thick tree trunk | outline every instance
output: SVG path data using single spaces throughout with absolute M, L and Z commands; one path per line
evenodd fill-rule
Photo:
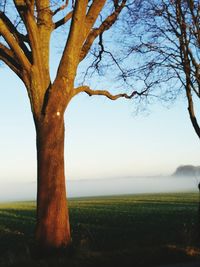
M 36 240 L 37 240 L 39 247 L 47 251 L 57 248 L 58 249 L 66 247 L 70 244 L 71 239 L 70 235 L 70 231 L 68 211 L 66 197 L 64 166 L 64 120 L 62 115 L 58 112 L 55 114 L 50 116 L 46 116 L 37 123 L 36 122 L 37 140 L 37 152 L 38 174 L 37 210 Z

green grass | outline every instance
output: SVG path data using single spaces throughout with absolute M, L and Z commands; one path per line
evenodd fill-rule
M 198 212 L 198 195 L 194 193 L 185 193 L 181 194 L 165 194 L 122 196 L 105 197 L 70 199 L 69 205 L 71 228 L 74 248 L 70 255 L 56 259 L 36 260 L 31 259 L 30 248 L 34 244 L 35 210 L 35 202 L 18 202 L 14 203 L 0 204 L 0 266 L 66 266 L 155 266 L 161 264 L 172 263 L 177 262 L 199 260 L 200 256 L 199 248 L 200 240 Z

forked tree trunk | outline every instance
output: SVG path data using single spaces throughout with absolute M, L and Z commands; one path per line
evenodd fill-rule
M 63 248 L 69 245 L 71 240 L 70 233 L 68 210 L 66 198 L 65 176 L 64 171 L 64 120 L 62 115 L 58 112 L 56 114 L 42 118 L 39 123 L 36 123 L 37 141 L 37 152 L 38 174 L 37 210 L 36 239 L 40 248 L 48 251 L 49 250 L 57 248 Z

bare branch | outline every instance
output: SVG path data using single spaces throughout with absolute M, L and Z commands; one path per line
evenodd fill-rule
M 188 110 L 192 124 L 196 133 L 200 139 L 200 127 L 197 120 L 195 113 L 193 99 L 191 92 L 190 87 L 189 81 L 188 80 L 186 94 L 187 94 L 188 106 Z
M 15 38 L 15 37 L 12 33 L 8 27 L 5 23 L 0 16 L 0 33 L 3 37 L 7 43 L 16 55 L 16 56 L 20 62 L 23 67 L 28 71 L 29 71 L 31 65 L 30 62 L 24 53 L 24 52 Z
M 75 75 L 77 66 L 78 66 L 79 60 L 80 51 L 84 40 L 84 24 L 86 16 L 86 12 L 87 8 L 88 0 L 83 0 L 81 1 L 76 1 L 73 13 L 71 25 L 70 30 L 65 48 L 61 59 L 57 74 L 55 81 L 55 83 L 62 80 L 64 83 L 63 87 L 64 85 L 65 87 L 68 81 L 67 79 L 73 79 L 74 75 Z
M 45 25 L 49 27 L 51 26 L 47 24 L 49 23 L 52 16 L 52 14 L 50 8 L 50 0 L 36 0 L 35 3 L 36 3 L 37 15 L 37 21 L 38 25 Z
M 16 60 L 14 53 L 8 48 L 2 44 L 0 42 L 0 59 L 10 67 L 20 78 L 22 78 L 21 73 L 22 69 L 20 65 Z
M 120 13 L 125 6 L 126 2 L 126 0 L 123 0 L 120 6 L 118 6 L 112 14 L 107 17 L 99 27 L 91 30 L 82 48 L 80 56 L 80 61 L 81 61 L 85 58 L 89 51 L 95 39 L 101 34 L 105 31 L 111 28 L 111 27 L 116 21 Z
M 105 4 L 106 0 L 102 0 L 100 1 L 98 0 L 94 0 L 92 4 L 89 9 L 87 14 L 85 23 L 87 30 L 86 37 L 93 26 L 97 19 L 102 9 Z
M 134 91 L 129 95 L 125 93 L 122 93 L 114 95 L 109 92 L 110 91 L 104 90 L 93 90 L 88 86 L 81 86 L 79 87 L 74 89 L 74 96 L 80 93 L 80 92 L 84 92 L 88 94 L 90 96 L 98 95 L 100 96 L 104 96 L 110 99 L 111 100 L 117 100 L 119 98 L 123 98 L 130 99 L 134 97 L 135 96 L 140 96 L 145 95 L 145 94 L 147 91 L 147 89 L 141 92 Z
M 32 1 L 31 3 L 30 1 L 31 5 L 27 5 L 27 1 L 23 0 L 14 0 L 14 3 L 17 10 L 19 14 L 23 21 L 27 31 L 28 39 L 29 39 L 31 48 L 35 47 L 34 48 L 36 49 L 32 49 L 33 62 L 34 61 L 36 61 L 38 57 L 38 53 L 40 50 L 39 46 L 38 45 L 38 29 L 32 9 Z
M 65 17 L 54 23 L 54 29 L 56 29 L 61 26 L 68 22 L 72 17 L 73 13 L 73 11 L 70 11 Z
M 68 6 L 68 2 L 70 1 L 67 0 L 65 4 L 59 7 L 53 12 L 53 17 L 55 15 L 66 8 Z
M 30 62 L 31 60 L 31 54 L 30 52 L 24 43 L 25 37 L 24 35 L 19 32 L 18 31 L 17 29 L 6 15 L 2 12 L 0 12 L 0 17 L 7 27 L 11 33 L 12 33 L 20 47 L 21 47 L 23 51 L 29 60 Z
M 130 51 L 137 59 L 138 65 L 127 72 L 133 83 L 138 80 L 144 82 L 145 78 L 147 86 L 152 86 L 165 96 L 173 96 L 177 92 L 184 92 L 180 88 L 185 90 L 188 102 L 188 109 L 191 121 L 196 133 L 200 138 L 200 127 L 197 121 L 196 113 L 194 107 L 194 103 L 196 103 L 196 97 L 200 100 L 200 62 L 199 53 L 200 49 L 199 40 L 200 33 L 199 28 L 199 1 L 183 1 L 179 0 L 175 1 L 167 0 L 158 1 L 156 0 L 148 1 L 142 0 L 139 9 L 135 9 L 135 5 L 129 6 L 129 12 L 132 10 L 131 16 L 126 18 L 128 29 L 133 33 L 128 36 L 132 36 L 132 40 L 129 39 Z
M 105 4 L 106 0 L 101 1 L 97 0 L 94 0 L 94 1 L 90 7 L 86 17 L 85 24 L 85 25 L 88 30 L 89 31 L 95 22 L 102 8 Z M 73 11 L 69 11 L 71 12 L 67 13 L 65 17 L 54 23 L 54 29 L 56 29 L 61 26 L 68 22 L 72 17 L 73 13 Z M 54 11 L 53 15 L 57 14 L 60 11 L 64 9 L 68 6 L 68 0 L 65 4 Z M 86 34 L 87 36 L 87 33 Z

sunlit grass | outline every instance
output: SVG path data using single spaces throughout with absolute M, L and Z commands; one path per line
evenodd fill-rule
M 119 267 L 121 263 L 133 266 L 155 266 L 155 264 L 198 259 L 199 253 L 198 206 L 198 194 L 192 193 L 177 194 L 156 194 L 128 196 L 118 196 L 71 199 L 69 202 L 69 206 L 72 236 L 73 240 L 74 250 L 73 256 L 68 261 L 68 266 L 77 266 L 87 264 L 97 266 L 114 264 Z M 0 266 L 25 266 L 28 264 L 32 266 L 40 266 L 38 262 L 32 261 L 30 253 L 30 247 L 34 244 L 35 210 L 35 202 L 18 202 L 14 203 L 0 203 Z M 67 260 L 63 258 L 58 262 L 50 266 L 64 266 Z M 43 266 L 49 266 L 43 260 Z

